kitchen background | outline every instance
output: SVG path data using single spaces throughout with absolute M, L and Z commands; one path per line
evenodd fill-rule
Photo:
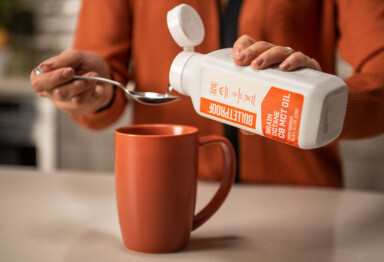
M 85 130 L 76 125 L 67 115 L 53 108 L 49 101 L 34 94 L 30 86 L 29 77 L 31 69 L 45 59 L 71 46 L 78 12 L 81 4 L 81 0 L 0 0 L 0 167 L 16 166 L 37 168 L 46 171 L 58 169 L 69 169 L 96 172 L 113 171 L 113 130 L 118 126 L 130 124 L 131 107 L 128 107 L 120 121 L 104 131 L 95 131 Z M 341 144 L 347 187 L 355 189 L 366 190 L 384 191 L 384 135 L 376 138 L 357 141 L 346 141 Z M 347 77 L 351 71 L 350 66 L 340 59 L 338 63 L 338 74 L 343 78 Z

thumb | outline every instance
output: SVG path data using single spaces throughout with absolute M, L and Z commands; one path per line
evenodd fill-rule
M 81 62 L 81 51 L 70 48 L 63 51 L 63 52 L 56 56 L 54 56 L 42 62 L 38 67 L 42 69 L 43 72 L 47 72 L 55 70 L 60 68 L 67 67 L 76 68 Z

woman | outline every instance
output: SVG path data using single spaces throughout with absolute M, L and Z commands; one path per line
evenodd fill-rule
M 311 1 L 304 0 L 292 1 L 279 0 L 269 1 L 254 1 L 250 0 L 236 1 L 196 0 L 184 2 L 195 8 L 202 18 L 206 29 L 204 42 L 196 48 L 197 52 L 206 53 L 225 47 L 231 46 L 235 39 L 240 36 L 233 46 L 234 63 L 241 66 L 251 65 L 259 70 L 278 63 L 280 69 L 288 71 L 300 67 L 308 67 L 330 73 L 335 72 L 335 50 L 338 49 L 342 57 L 354 67 L 354 74 L 345 81 L 350 89 L 346 118 L 340 139 L 355 139 L 371 137 L 384 132 L 384 16 L 384 3 L 380 0 L 359 1 L 333 0 Z M 179 1 L 119 0 L 83 1 L 73 48 L 43 62 L 40 67 L 45 73 L 38 76 L 31 72 L 32 86 L 37 93 L 50 99 L 55 106 L 72 116 L 79 124 L 87 128 L 101 129 L 116 121 L 123 111 L 127 101 L 121 90 L 115 90 L 112 86 L 90 81 L 70 81 L 74 74 L 95 75 L 114 78 L 124 84 L 129 80 L 134 80 L 138 91 L 164 92 L 168 83 L 168 72 L 173 59 L 181 50 L 173 40 L 167 28 L 166 21 L 167 12 L 183 2 Z M 201 135 L 212 134 L 228 135 L 238 150 L 238 181 L 272 184 L 290 184 L 338 187 L 342 186 L 342 170 L 337 142 L 315 150 L 303 150 L 262 137 L 245 135 L 196 114 L 189 98 L 184 98 L 179 102 L 159 107 L 134 104 L 134 123 L 176 123 L 197 126 Z M 223 164 L 221 158 L 212 159 L 214 148 L 208 147 L 201 151 L 200 173 L 201 178 L 217 179 Z

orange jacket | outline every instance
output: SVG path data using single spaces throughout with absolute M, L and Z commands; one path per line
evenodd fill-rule
M 279 45 L 292 47 L 317 60 L 325 72 L 335 73 L 335 50 L 338 49 L 342 57 L 354 67 L 353 75 L 345 80 L 349 88 L 349 101 L 343 131 L 339 139 L 353 139 L 370 137 L 384 132 L 384 2 L 380 0 L 359 1 L 355 0 L 328 0 L 316 1 L 298 0 L 294 1 L 276 0 L 265 1 L 257 0 L 244 0 L 239 17 L 239 35 L 247 34 L 257 40 L 263 40 Z M 93 51 L 105 58 L 109 65 L 115 79 L 125 84 L 130 79 L 134 79 L 138 91 L 147 91 L 164 92 L 168 83 L 168 72 L 173 59 L 182 50 L 171 37 L 166 24 L 166 15 L 169 10 L 184 2 L 193 6 L 202 17 L 207 32 L 202 44 L 195 49 L 199 52 L 206 53 L 219 49 L 219 17 L 217 0 L 154 1 L 144 0 L 97 0 L 83 0 L 74 44 L 74 48 Z M 271 184 L 285 184 L 331 186 L 338 187 L 342 185 L 342 170 L 337 142 L 316 150 L 302 150 L 258 135 L 246 136 L 239 134 L 239 172 L 241 181 Z M 184 98 L 179 102 L 163 106 L 147 106 L 135 103 L 134 112 L 134 123 L 179 123 L 198 127 L 201 135 L 212 134 L 223 134 L 223 124 L 198 116 L 194 110 L 189 98 Z M 117 120 L 126 105 L 126 98 L 118 89 L 114 102 L 110 108 L 95 114 L 76 117 L 76 121 L 85 127 L 96 129 L 103 128 Z M 200 164 L 200 176 L 204 178 L 217 179 L 220 175 L 223 164 L 221 155 L 214 146 L 201 149 Z M 131 64 L 130 71 L 127 64 Z

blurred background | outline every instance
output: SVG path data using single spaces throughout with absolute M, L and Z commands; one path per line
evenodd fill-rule
M 77 15 L 81 5 L 81 0 L 0 0 L 0 168 L 9 166 L 34 168 L 49 172 L 58 169 L 80 170 L 94 172 L 103 171 L 113 171 L 113 131 L 116 127 L 129 124 L 131 111 L 129 106 L 120 120 L 108 129 L 101 131 L 95 131 L 85 130 L 76 125 L 67 115 L 53 108 L 48 100 L 37 96 L 30 87 L 29 78 L 30 71 L 43 60 L 71 46 L 76 23 Z M 384 192 L 384 135 L 376 138 L 356 141 L 346 141 L 341 144 L 347 188 Z M 338 74 L 343 78 L 347 77 L 351 72 L 350 66 L 339 58 L 337 62 Z
M 116 126 L 129 124 L 129 110 L 118 123 L 106 130 L 96 132 L 82 129 L 73 122 L 66 114 L 54 109 L 48 100 L 37 96 L 32 90 L 29 81 L 29 75 L 32 69 L 42 61 L 54 55 L 71 46 L 78 13 L 82 0 L 0 0 L 0 165 L 11 165 L 32 166 L 43 170 L 62 169 L 113 171 L 113 131 Z

